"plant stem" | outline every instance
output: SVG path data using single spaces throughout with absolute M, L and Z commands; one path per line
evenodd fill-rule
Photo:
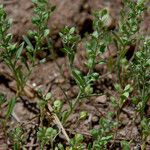
M 81 95 L 81 91 L 80 91 L 77 96 L 75 100 L 75 101 L 70 109 L 70 110 L 67 114 L 63 122 L 63 124 L 65 124 L 69 117 L 73 112 L 77 106 L 77 105 L 79 102 Z

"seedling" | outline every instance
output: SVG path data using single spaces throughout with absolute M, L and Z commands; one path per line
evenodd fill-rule
M 24 133 L 21 127 L 17 127 L 14 129 L 11 130 L 13 131 L 10 131 L 9 135 L 10 133 L 10 137 L 13 142 L 13 148 L 14 150 L 18 150 L 22 148 L 23 148 L 23 142 L 25 138 L 24 135 Z
M 3 102 L 7 102 L 6 112 L 5 113 L 2 119 L 0 119 L 0 120 L 2 127 L 5 137 L 6 141 L 7 139 L 7 127 L 6 129 L 9 120 L 8 120 L 11 116 L 16 102 L 16 98 L 15 97 L 8 101 L 7 100 L 6 96 L 3 94 L 1 94 L 0 99 L 1 106 L 0 104 L 1 110 L 2 112 L 3 108 L 1 107 L 2 105 L 3 104 L 5 103 Z
M 29 37 L 34 39 L 35 41 L 35 46 L 33 46 L 28 37 L 24 36 L 24 39 L 27 44 L 27 48 L 26 46 L 28 52 L 27 54 L 29 58 L 29 60 L 31 60 L 34 67 L 36 60 L 36 56 L 38 52 L 43 50 L 48 49 L 51 53 L 54 58 L 54 53 L 52 45 L 52 41 L 50 37 L 49 36 L 50 31 L 47 24 L 48 24 L 49 19 L 51 15 L 55 8 L 55 6 L 51 6 L 48 2 L 47 0 L 32 0 L 32 1 L 34 5 L 34 14 L 35 14 L 32 18 L 32 22 L 36 29 L 31 31 L 29 31 Z M 43 48 L 45 47 L 43 45 L 46 40 L 47 47 Z
M 67 122 L 66 121 L 70 115 L 75 109 L 79 103 L 82 97 L 84 97 L 89 96 L 93 94 L 93 90 L 92 86 L 94 82 L 98 79 L 99 75 L 98 73 L 94 72 L 94 69 L 95 65 L 103 61 L 104 60 L 98 61 L 96 61 L 97 56 L 103 53 L 107 50 L 108 43 L 109 43 L 111 39 L 110 38 L 108 35 L 107 27 L 106 26 L 106 22 L 108 18 L 108 12 L 105 8 L 104 10 L 95 12 L 95 19 L 93 24 L 94 26 L 95 31 L 91 34 L 91 40 L 86 44 L 87 54 L 87 62 L 85 62 L 86 65 L 89 70 L 87 74 L 88 75 L 83 76 L 81 72 L 76 68 L 75 69 L 74 62 L 76 46 L 79 40 L 79 38 L 76 34 L 75 36 L 75 29 L 74 27 L 70 28 L 66 27 L 65 30 L 64 28 L 60 34 L 60 35 L 63 41 L 64 47 L 62 50 L 67 54 L 69 60 L 70 68 L 72 75 L 76 82 L 80 90 L 76 98 L 72 103 L 69 112 L 64 112 L 63 122 Z M 101 30 L 102 32 L 99 31 Z
M 8 19 L 7 18 L 6 11 L 5 13 L 4 9 L 2 5 L 0 5 L 0 46 L 1 50 L 0 57 L 1 61 L 4 61 L 5 63 L 11 71 L 17 83 L 17 95 L 19 95 L 20 91 L 21 93 L 25 84 L 26 78 L 27 77 L 23 74 L 25 73 L 22 71 L 22 65 L 24 64 L 23 60 L 21 65 L 19 65 L 19 61 L 21 60 L 21 54 L 24 46 L 24 42 L 19 45 L 17 43 L 13 43 L 13 35 L 10 33 L 8 33 L 8 29 L 10 29 L 11 23 L 12 21 Z
M 139 50 L 135 55 L 134 60 L 131 64 L 132 71 L 130 70 L 131 73 L 135 84 L 135 88 L 137 89 L 138 93 L 138 95 L 136 95 L 133 102 L 137 105 L 137 110 L 140 112 L 141 116 L 142 117 L 143 117 L 145 108 L 150 96 L 150 85 L 149 81 L 150 67 L 150 54 L 149 56 L 150 50 L 150 39 L 148 38 L 146 38 L 141 41 L 141 47 L 140 45 Z
M 124 150 L 130 150 L 130 143 L 126 141 L 122 141 L 121 144 L 121 145 L 123 149 Z
M 50 127 L 48 128 L 44 127 L 40 127 L 38 133 L 37 131 L 37 136 L 39 141 L 41 145 L 41 150 L 44 150 L 44 148 L 46 145 L 47 144 L 51 143 L 51 147 L 52 146 L 54 145 L 52 144 L 54 140 L 56 135 L 57 135 L 57 130 Z
M 83 150 L 84 148 L 82 144 L 82 143 L 84 139 L 83 135 L 81 134 L 76 134 L 72 140 L 71 141 L 71 148 L 70 146 L 69 150 Z
M 113 132 L 112 132 L 116 125 L 115 124 L 111 119 L 112 118 L 107 117 L 109 118 L 101 118 L 99 122 L 99 126 L 101 126 L 97 129 L 92 129 L 91 133 L 94 139 L 93 146 L 92 144 L 92 149 L 96 150 L 99 149 L 105 149 L 103 150 L 107 149 L 107 145 L 113 138 Z
M 42 95 L 42 94 L 40 91 L 38 92 L 40 99 L 38 103 L 40 110 L 40 124 L 42 127 L 44 116 L 45 118 L 46 112 L 46 108 L 48 103 L 51 99 L 52 95 L 51 93 L 47 93 L 46 95 Z
M 122 84 L 123 80 L 123 78 L 121 78 L 122 68 L 123 67 L 121 64 L 122 59 L 124 59 L 126 54 L 128 51 L 130 47 L 131 47 L 134 52 L 135 47 L 138 42 L 139 38 L 140 40 L 139 32 L 140 28 L 140 24 L 142 20 L 143 13 L 146 8 L 146 2 L 145 0 L 133 1 L 127 0 L 123 0 L 124 7 L 123 8 L 121 12 L 121 19 L 120 19 L 118 31 L 114 31 L 112 32 L 114 36 L 114 40 L 117 50 L 117 63 L 116 67 L 117 67 L 118 76 L 120 84 Z M 125 57 L 128 59 L 131 59 L 129 58 Z
M 135 55 L 134 60 L 131 64 L 132 72 L 130 69 L 131 75 L 132 73 L 132 78 L 134 81 L 134 85 L 137 92 L 135 96 L 133 98 L 133 103 L 136 107 L 137 114 L 140 114 L 141 120 L 141 133 L 143 145 L 142 143 L 142 149 L 144 150 L 146 145 L 145 146 L 146 140 L 147 138 L 150 134 L 148 131 L 149 127 L 149 118 L 146 117 L 145 110 L 150 97 L 150 81 L 149 77 L 150 71 L 150 39 L 148 38 L 142 38 L 141 43 L 141 47 L 140 45 L 139 50 Z

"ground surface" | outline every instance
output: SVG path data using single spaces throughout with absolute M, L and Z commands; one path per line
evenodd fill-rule
M 113 1 L 105 0 L 51 0 L 52 5 L 56 5 L 56 10 L 53 14 L 49 22 L 49 26 L 51 30 L 51 35 L 54 42 L 54 47 L 58 54 L 58 58 L 54 61 L 48 61 L 46 64 L 38 65 L 35 69 L 29 80 L 29 84 L 36 88 L 40 88 L 44 91 L 51 91 L 55 99 L 59 99 L 65 102 L 65 96 L 63 92 L 65 92 L 69 100 L 73 99 L 77 95 L 78 89 L 71 77 L 66 63 L 67 62 L 65 57 L 60 50 L 62 46 L 58 33 L 65 25 L 73 26 L 77 27 L 78 31 L 82 38 L 84 38 L 84 33 L 88 32 L 89 33 L 93 32 L 92 23 L 92 11 L 99 8 L 108 7 L 110 11 L 112 18 L 112 25 L 116 25 L 117 23 L 118 16 L 121 6 L 120 0 L 111 0 Z M 107 72 L 107 66 L 99 67 L 99 66 L 95 69 L 104 77 L 98 81 L 95 86 L 95 92 L 102 92 L 104 96 L 94 97 L 88 100 L 78 108 L 77 108 L 76 112 L 72 115 L 66 128 L 69 135 L 72 136 L 76 133 L 81 133 L 90 139 L 89 130 L 93 127 L 97 127 L 99 118 L 105 114 L 112 109 L 109 98 L 110 95 L 115 95 L 113 88 L 112 80 L 115 80 L 115 76 L 112 74 L 105 76 Z M 13 18 L 14 22 L 12 29 L 15 39 L 21 41 L 23 35 L 25 35 L 29 29 L 33 29 L 34 28 L 31 22 L 32 10 L 33 6 L 30 0 L 0 0 L 0 4 L 4 4 L 5 7 L 8 13 L 9 17 Z M 132 138 L 136 141 L 137 145 L 140 144 L 139 134 L 138 127 L 139 123 L 137 119 L 137 125 L 132 126 L 130 122 L 132 118 L 129 117 L 133 114 L 133 109 L 128 104 L 124 109 L 120 116 L 122 121 L 122 126 L 120 127 L 118 135 L 117 134 L 118 139 L 128 139 Z M 37 100 L 33 98 L 32 92 L 28 96 L 21 98 L 23 99 L 18 101 L 15 107 L 15 112 L 17 116 L 20 121 L 26 123 L 30 119 L 37 115 L 38 111 L 36 104 Z M 14 94 L 13 85 L 13 81 L 5 74 L 9 74 L 9 70 L 2 64 L 0 64 L 0 91 L 7 94 L 8 98 L 12 97 Z M 85 73 L 86 71 L 83 66 L 84 54 L 84 48 L 83 43 L 79 44 L 77 53 L 78 61 L 76 61 L 76 66 Z M 86 120 L 76 124 L 79 110 L 87 110 L 89 114 L 89 118 Z M 142 29 L 148 33 L 150 30 L 149 26 L 150 24 L 150 15 L 146 14 L 144 23 Z M 30 145 L 35 146 L 35 149 L 39 149 L 33 135 L 33 139 L 28 140 Z M 5 150 L 5 144 L 3 144 L 3 138 L 0 133 L 0 150 Z M 27 132 L 33 132 L 36 127 L 32 125 L 29 125 Z M 119 145 L 116 144 L 116 147 L 113 149 L 119 149 Z M 67 103 L 66 105 L 64 109 L 67 109 Z M 149 150 L 150 146 L 146 148 Z M 37 123 L 37 120 L 34 121 Z

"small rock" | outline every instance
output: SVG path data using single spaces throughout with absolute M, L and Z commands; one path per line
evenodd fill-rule
M 56 84 L 63 84 L 65 82 L 64 78 L 57 78 L 55 81 Z
M 121 113 L 119 117 L 119 119 L 122 125 L 125 125 L 129 123 L 129 119 L 127 115 L 123 113 Z
M 93 116 L 92 118 L 92 122 L 95 123 L 99 121 L 99 118 L 97 116 Z
M 95 100 L 96 103 L 100 103 L 105 104 L 107 102 L 107 98 L 106 95 L 101 95 L 103 96 L 98 96 Z

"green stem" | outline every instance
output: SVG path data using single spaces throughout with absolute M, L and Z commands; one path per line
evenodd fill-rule
M 146 136 L 143 136 L 142 143 L 141 150 L 145 150 L 146 148 Z
M 65 124 L 69 117 L 73 112 L 76 108 L 79 102 L 81 95 L 81 91 L 80 91 L 75 100 L 75 101 L 70 109 L 70 110 L 67 114 L 63 122 L 63 124 Z

